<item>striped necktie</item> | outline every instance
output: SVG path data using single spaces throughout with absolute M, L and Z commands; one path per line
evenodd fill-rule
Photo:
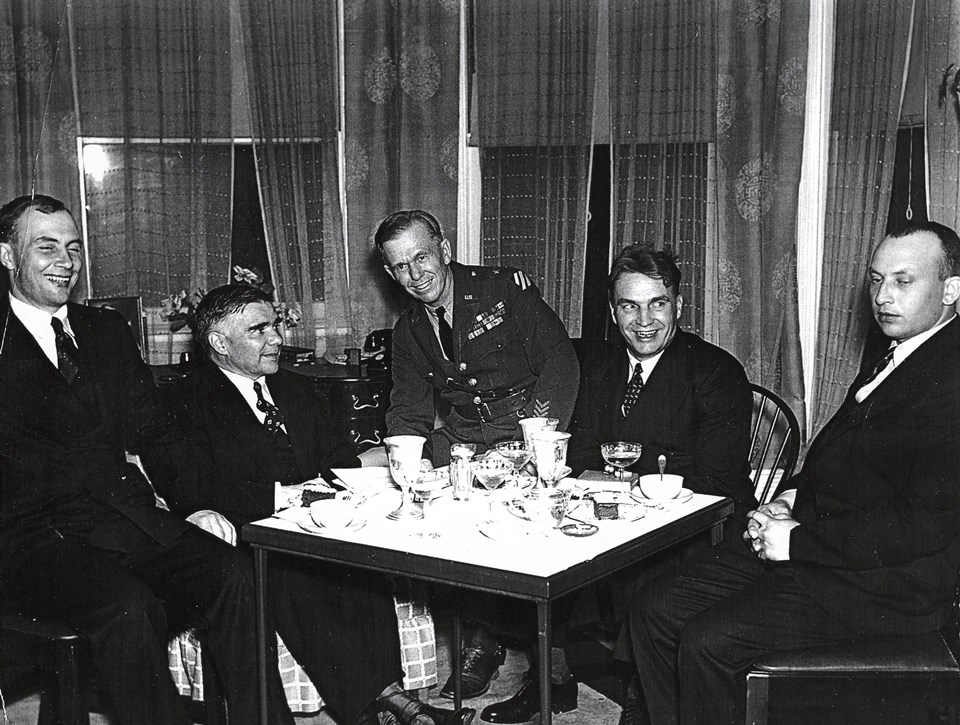
M 51 317 L 51 324 L 54 331 L 58 365 L 58 369 L 69 384 L 75 380 L 79 373 L 79 354 L 76 346 L 71 336 L 65 331 L 62 321 L 56 317 Z

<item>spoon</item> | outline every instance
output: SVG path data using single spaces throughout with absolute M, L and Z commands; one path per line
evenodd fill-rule
M 663 476 L 666 466 L 667 459 L 665 455 L 661 454 L 658 458 L 658 465 L 661 482 L 663 480 Z

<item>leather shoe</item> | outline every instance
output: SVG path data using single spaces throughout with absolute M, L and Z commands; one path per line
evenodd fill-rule
M 502 645 L 498 645 L 494 650 L 486 650 L 481 647 L 468 647 L 463 649 L 461 657 L 462 699 L 470 699 L 484 694 L 489 690 L 491 681 L 496 679 L 499 675 L 499 668 L 505 661 L 506 652 Z M 451 675 L 440 692 L 440 696 L 447 699 L 454 699 L 454 676 Z
M 475 712 L 474 708 L 463 707 L 458 710 L 449 710 L 435 707 L 420 701 L 401 689 L 397 688 L 379 696 L 377 701 L 382 717 L 380 722 L 395 723 L 402 725 L 427 725 L 470 725 L 474 718 Z
M 487 706 L 481 713 L 481 719 L 488 722 L 509 724 L 524 723 L 529 721 L 540 712 L 540 700 L 539 685 L 536 677 L 529 674 L 520 690 L 510 699 Z M 551 712 L 562 713 L 576 709 L 578 704 L 578 684 L 574 679 L 565 683 L 551 685 Z

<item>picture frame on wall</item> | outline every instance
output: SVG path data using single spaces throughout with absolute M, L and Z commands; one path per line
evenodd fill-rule
M 135 339 L 142 355 L 146 355 L 145 323 L 140 296 L 121 296 L 117 297 L 91 298 L 85 302 L 88 306 L 112 309 L 119 313 L 130 326 Z

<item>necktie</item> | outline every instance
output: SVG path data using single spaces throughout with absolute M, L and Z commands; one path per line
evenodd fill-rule
M 58 368 L 61 373 L 68 383 L 72 383 L 79 374 L 79 353 L 73 340 L 65 330 L 62 321 L 56 317 L 52 317 L 51 322 L 55 335 Z
M 633 407 L 639 399 L 643 387 L 642 370 L 642 365 L 638 362 L 635 366 L 634 371 L 625 391 L 622 407 L 623 416 L 627 417 Z
M 446 312 L 445 308 L 441 306 L 436 309 L 439 337 L 442 349 L 448 360 L 454 361 L 454 347 L 452 327 L 446 320 Z
M 875 365 L 867 379 L 862 383 L 861 387 L 868 385 L 876 379 L 887 367 L 892 362 L 894 353 L 895 347 L 891 347 L 887 352 Z
M 265 418 L 263 424 L 271 434 L 282 433 L 284 421 L 281 413 L 278 407 L 264 398 L 261 384 L 255 381 L 253 385 L 257 397 L 257 401 L 256 405 L 257 409 L 265 414 Z

